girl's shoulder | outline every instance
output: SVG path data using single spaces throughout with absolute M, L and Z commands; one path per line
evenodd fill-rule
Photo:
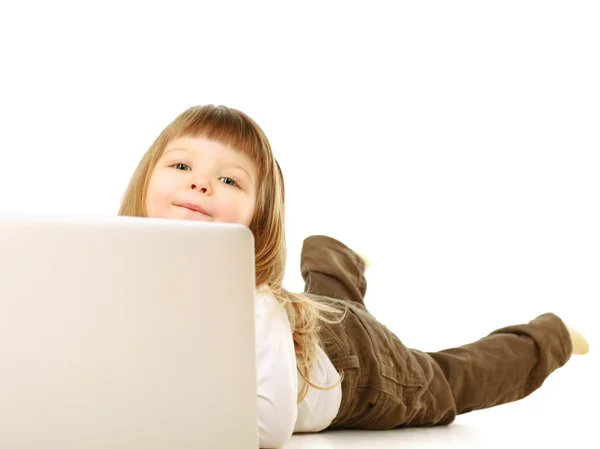
M 289 327 L 289 322 L 284 307 L 279 302 L 271 290 L 266 286 L 261 286 L 256 289 L 255 296 L 255 313 L 257 322 L 262 322 L 265 320 L 278 320 L 285 321 Z

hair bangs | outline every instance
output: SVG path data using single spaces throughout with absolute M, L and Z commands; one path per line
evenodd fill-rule
M 203 106 L 190 108 L 178 116 L 172 124 L 170 140 L 174 138 L 187 136 L 194 137 L 202 136 L 232 148 L 250 157 L 255 163 L 260 173 L 264 173 L 269 165 L 269 158 L 270 154 L 269 147 L 263 132 L 257 124 L 248 116 L 241 111 L 223 106 L 205 105 Z

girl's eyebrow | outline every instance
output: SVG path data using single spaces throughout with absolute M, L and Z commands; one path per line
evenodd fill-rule
M 164 151 L 163 156 L 171 152 L 176 151 L 180 151 L 187 152 L 187 150 L 183 148 L 171 148 Z
M 237 165 L 233 165 L 233 167 L 239 169 L 245 173 L 249 180 L 252 185 L 253 183 L 253 179 L 251 175 L 250 175 L 248 171 L 241 166 L 236 164 Z

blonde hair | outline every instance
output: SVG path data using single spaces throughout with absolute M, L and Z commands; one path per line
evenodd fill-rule
M 222 106 L 204 105 L 189 108 L 179 115 L 163 130 L 143 156 L 134 172 L 122 199 L 119 215 L 147 217 L 145 205 L 147 188 L 152 173 L 165 148 L 172 139 L 187 136 L 196 137 L 201 136 L 217 141 L 249 156 L 255 163 L 259 182 L 254 216 L 249 227 L 255 238 L 255 262 L 256 286 L 266 286 L 284 308 L 290 321 L 296 355 L 298 372 L 307 382 L 298 397 L 298 403 L 304 398 L 310 385 L 320 389 L 329 389 L 336 386 L 322 387 L 313 384 L 310 380 L 310 372 L 316 360 L 320 322 L 340 322 L 329 317 L 341 313 L 325 303 L 315 301 L 305 295 L 287 291 L 282 285 L 286 263 L 284 184 L 282 172 L 274 156 L 268 138 L 254 120 L 239 110 Z

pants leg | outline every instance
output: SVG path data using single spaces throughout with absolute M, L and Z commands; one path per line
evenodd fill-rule
M 364 297 L 366 293 L 365 263 L 362 258 L 340 241 L 327 236 L 317 235 L 308 237 L 304 240 L 301 252 L 301 272 L 305 282 L 305 292 L 326 297 L 351 301 L 364 308 Z
M 429 354 L 439 365 L 453 394 L 458 414 L 515 401 L 527 396 L 540 387 L 550 374 L 569 360 L 572 350 L 570 335 L 562 320 L 554 314 L 546 313 L 525 324 L 509 326 L 495 331 L 479 341 L 463 346 Z
M 527 396 L 540 387 L 550 374 L 569 360 L 572 349 L 570 337 L 565 325 L 555 314 L 544 314 L 526 324 L 504 327 L 473 343 L 437 352 L 427 353 L 406 347 L 399 338 L 368 313 L 363 301 L 366 284 L 362 259 L 339 241 L 323 236 L 313 236 L 304 241 L 302 256 L 302 274 L 306 282 L 306 293 L 350 301 L 352 307 L 344 324 L 324 325 L 325 352 L 347 364 L 348 360 L 357 360 L 356 372 L 350 372 L 342 384 L 343 407 L 334 423 L 334 428 L 385 429 L 406 426 L 426 426 L 452 423 L 456 415 L 515 401 Z

